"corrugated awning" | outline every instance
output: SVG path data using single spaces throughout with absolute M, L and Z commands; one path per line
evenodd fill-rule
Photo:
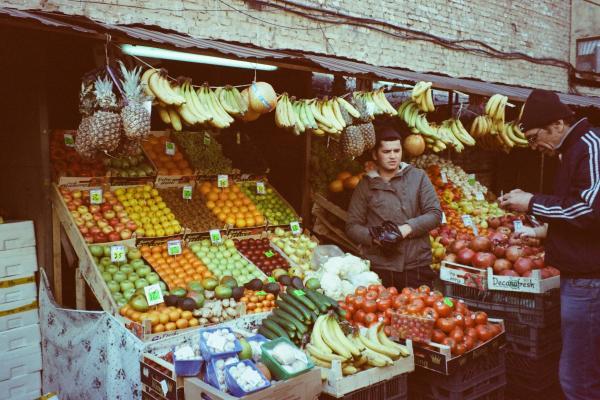
M 324 70 L 334 73 L 342 73 L 348 75 L 403 82 L 431 81 L 434 88 L 459 91 L 487 96 L 497 93 L 502 94 L 516 101 L 525 101 L 532 89 L 528 88 L 487 82 L 464 78 L 457 78 L 429 73 L 422 73 L 390 67 L 380 67 L 357 61 L 322 55 L 312 54 L 289 50 L 269 50 L 251 46 L 215 40 L 196 38 L 184 34 L 155 27 L 135 25 L 117 25 L 107 24 L 84 17 L 30 10 L 26 11 L 0 7 L 0 24 L 4 17 L 15 18 L 25 21 L 33 21 L 54 29 L 74 31 L 80 34 L 96 37 L 108 33 L 117 41 L 132 40 L 152 44 L 172 46 L 178 49 L 217 53 L 223 56 L 275 62 L 292 61 L 287 67 L 301 66 L 305 69 Z M 567 104 L 582 106 L 593 106 L 600 107 L 600 97 L 587 96 L 559 93 L 561 100 Z

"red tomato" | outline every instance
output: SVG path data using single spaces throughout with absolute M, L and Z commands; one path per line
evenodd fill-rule
M 406 287 L 402 289 L 401 294 L 402 294 L 408 297 L 409 296 L 414 292 L 414 289 L 407 287 Z
M 359 295 L 364 296 L 366 294 L 367 290 L 367 288 L 363 286 L 358 286 L 355 290 L 355 295 Z
M 451 310 L 450 306 L 446 304 L 443 300 L 439 300 L 434 303 L 434 308 L 440 317 L 447 317 L 451 314 Z
M 392 303 L 391 299 L 387 298 L 381 298 L 376 301 L 377 305 L 377 310 L 384 312 L 389 309 L 392 305 Z
M 456 326 L 450 333 L 449 336 L 450 337 L 452 338 L 458 343 L 462 342 L 464 338 L 464 332 L 461 328 Z
M 378 298 L 381 299 L 391 299 L 393 296 L 388 289 L 384 289 L 384 290 L 380 292 Z
M 460 313 L 456 311 L 451 314 L 451 315 L 455 322 L 456 326 L 461 328 L 461 329 L 465 327 L 465 320 L 464 316 Z
M 384 285 L 376 284 L 372 284 L 368 286 L 368 291 L 374 291 L 378 293 L 380 292 L 378 291 L 385 289 L 383 286 Z
M 421 285 L 418 289 L 419 292 L 422 293 L 426 294 L 428 295 L 431 291 L 431 289 L 426 285 Z
M 477 324 L 475 324 L 474 314 L 470 313 L 466 314 L 465 313 L 464 322 L 466 328 L 473 327 Z
M 422 312 L 424 308 L 424 304 L 422 300 L 420 299 L 415 299 L 408 305 L 406 309 L 409 314 L 421 315 Z
M 487 325 L 492 333 L 492 337 L 494 337 L 501 333 L 502 332 L 502 328 L 500 324 L 496 324 L 488 323 Z
M 475 321 L 477 325 L 483 325 L 487 323 L 488 319 L 487 315 L 486 313 L 482 311 L 479 311 L 475 313 Z
M 355 308 L 354 304 L 348 304 L 346 307 L 346 311 L 349 312 L 354 313 L 356 310 L 356 306 Z
M 477 331 L 474 327 L 470 327 L 465 330 L 465 336 L 467 336 L 471 337 L 475 341 L 479 339 L 479 337 Z
M 432 307 L 439 298 L 431 293 L 429 295 L 425 296 L 424 300 L 425 304 L 429 307 Z
M 345 319 L 350 322 L 354 321 L 353 320 L 353 316 L 351 312 L 347 311 L 346 312 Z
M 354 305 L 357 310 L 363 308 L 365 302 L 365 298 L 363 296 L 359 295 L 356 295 L 354 299 Z
M 391 321 L 391 319 L 395 313 L 395 310 L 392 308 L 388 308 L 384 311 L 384 315 L 387 319 L 388 317 Z
M 463 354 L 467 351 L 466 345 L 464 343 L 458 342 L 456 345 L 456 351 L 455 349 L 454 355 L 459 356 Z
M 377 308 L 377 304 L 375 300 L 366 300 L 362 308 L 365 312 L 369 313 L 373 313 L 376 312 Z
M 435 322 L 440 317 L 433 307 L 425 307 L 423 310 L 422 315 L 429 318 L 434 320 Z
M 395 297 L 392 304 L 395 309 L 399 309 L 406 305 L 407 303 L 407 299 L 406 297 L 402 295 L 399 295 Z
M 452 338 L 448 337 L 447 337 L 442 341 L 442 345 L 443 344 L 450 347 L 451 349 L 451 353 L 454 354 L 456 353 L 456 348 L 457 344 Z
M 369 327 L 374 323 L 378 321 L 377 317 L 374 313 L 370 312 L 371 313 L 367 313 L 364 318 L 364 324 L 368 327 Z
M 386 326 L 391 324 L 391 319 L 386 316 L 383 319 L 383 324 L 386 325 Z
M 455 302 L 454 305 L 456 312 L 458 312 L 464 315 L 466 315 L 468 312 L 469 311 L 467 306 L 464 302 L 463 300 L 459 300 Z
M 354 321 L 359 322 L 357 323 L 362 323 L 366 314 L 363 310 L 359 309 L 353 314 L 354 318 L 353 316 Z
M 348 304 L 353 304 L 355 297 L 355 296 L 350 294 L 345 297 L 345 302 Z
M 387 289 L 392 295 L 396 296 L 398 293 L 398 289 L 395 287 L 393 286 Z
M 366 293 L 365 298 L 367 300 L 375 300 L 379 297 L 379 293 L 378 292 L 373 290 L 370 290 Z
M 486 325 L 478 325 L 476 329 L 479 339 L 483 342 L 485 342 L 492 338 L 492 332 L 488 326 Z
M 449 333 L 455 328 L 455 324 L 453 319 L 449 318 L 439 318 L 436 322 L 435 326 L 440 329 L 445 333 Z
M 476 343 L 476 339 L 468 335 L 465 335 L 463 341 L 464 344 L 466 348 L 466 351 L 473 349 Z
M 443 341 L 446 337 L 445 333 L 439 329 L 435 328 L 434 330 L 433 328 L 432 336 L 431 340 L 436 343 L 443 343 Z

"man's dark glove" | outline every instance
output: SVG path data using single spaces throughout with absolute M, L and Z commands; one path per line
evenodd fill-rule
M 380 226 L 370 227 L 369 232 L 372 238 L 373 242 L 377 244 L 382 247 L 384 254 L 389 255 L 393 254 L 396 250 L 396 246 L 403 238 L 396 224 L 390 221 L 386 221 Z

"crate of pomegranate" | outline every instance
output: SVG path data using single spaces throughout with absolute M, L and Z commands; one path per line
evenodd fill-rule
M 544 258 L 544 250 L 539 239 L 526 237 L 521 234 L 522 228 L 527 222 L 522 218 L 517 218 L 513 216 L 513 220 L 508 218 L 498 227 L 499 222 L 490 219 L 489 223 L 491 228 L 486 236 L 476 236 L 469 240 L 457 239 L 449 243 L 447 247 L 447 254 L 442 262 L 440 270 L 440 278 L 444 281 L 481 290 L 495 290 L 537 293 L 542 293 L 560 286 L 559 271 L 553 267 L 545 265 Z

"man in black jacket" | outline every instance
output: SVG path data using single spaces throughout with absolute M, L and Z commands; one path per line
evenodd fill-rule
M 547 224 L 540 229 L 531 230 L 528 234 L 546 238 L 545 245 L 545 264 L 557 267 L 561 272 L 561 326 L 563 342 L 560 364 L 560 379 L 562 388 L 567 399 L 600 399 L 600 163 L 600 130 L 592 128 L 585 118 L 574 122 L 572 111 L 560 101 L 556 94 L 545 90 L 534 90 L 526 101 L 522 119 L 523 130 L 531 148 L 551 156 L 558 155 L 560 164 L 555 181 L 554 195 L 527 193 L 517 189 L 500 198 L 501 207 L 532 214 Z

